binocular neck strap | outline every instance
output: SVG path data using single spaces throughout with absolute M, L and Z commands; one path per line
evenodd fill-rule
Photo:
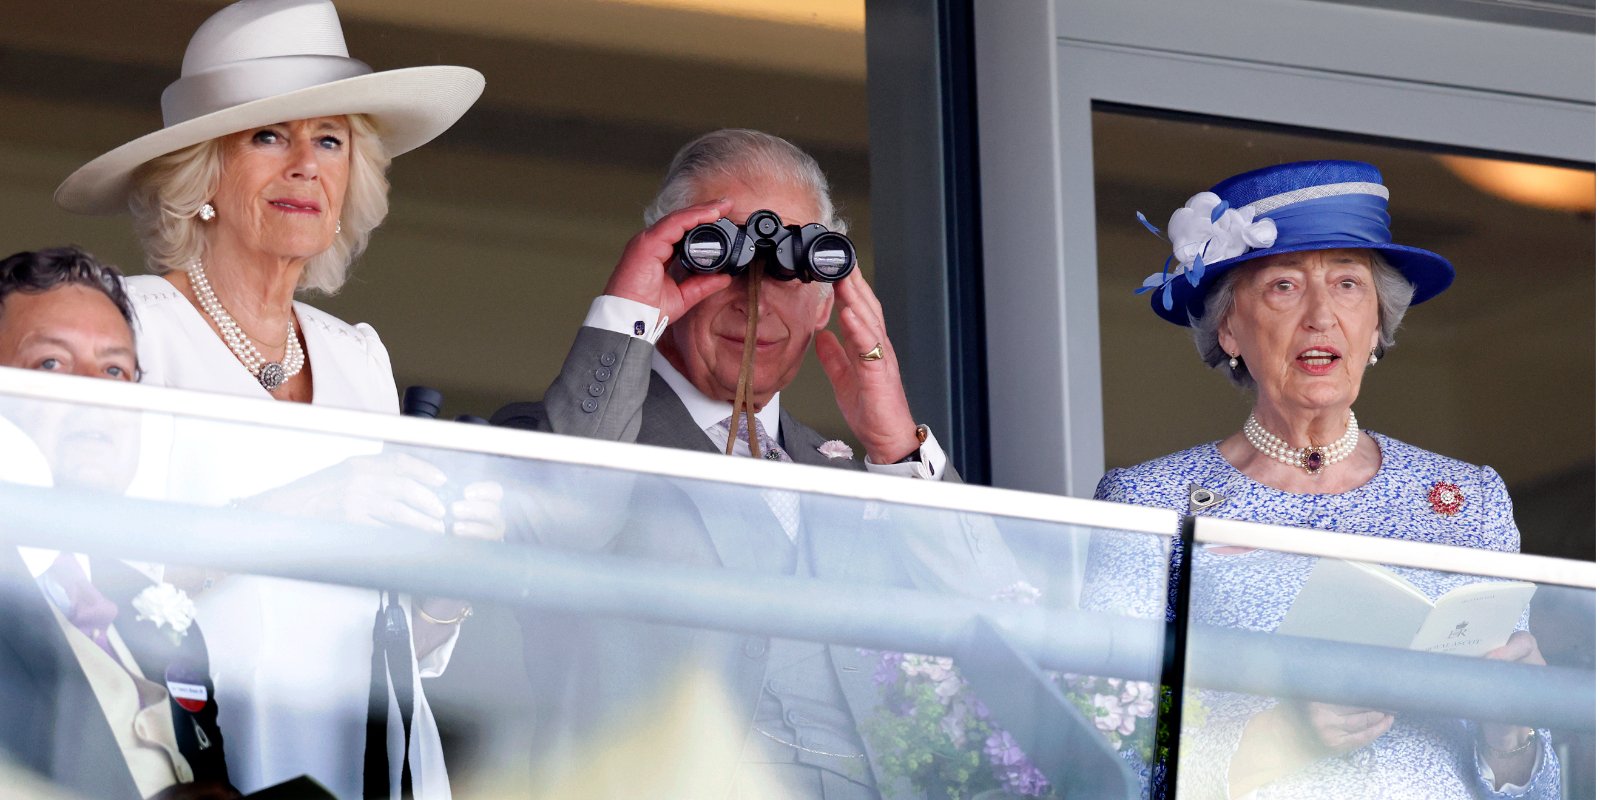
M 758 442 L 754 403 L 753 368 L 759 310 L 760 285 L 764 282 L 753 270 L 745 274 L 748 285 L 747 322 L 740 370 L 736 387 L 730 431 L 727 441 L 725 454 L 732 456 L 739 426 L 739 414 L 746 414 L 746 428 L 751 457 L 760 458 L 761 454 Z

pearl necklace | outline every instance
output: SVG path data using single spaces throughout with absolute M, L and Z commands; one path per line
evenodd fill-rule
M 236 357 L 267 391 L 271 392 L 300 372 L 304 365 L 305 357 L 297 337 L 292 311 L 289 320 L 283 363 L 267 361 L 220 302 L 206 277 L 202 263 L 197 259 L 187 274 L 201 307 L 217 326 L 225 342 Z
M 1311 475 L 1319 474 L 1325 467 L 1343 460 L 1353 453 L 1359 443 L 1360 431 L 1355 415 L 1351 410 L 1345 432 L 1340 439 L 1329 445 L 1294 448 L 1261 426 L 1252 413 L 1245 424 L 1243 431 L 1248 441 L 1259 451 L 1267 456 L 1290 466 L 1298 467 Z

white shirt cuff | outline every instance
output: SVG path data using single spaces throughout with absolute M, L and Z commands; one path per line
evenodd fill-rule
M 416 662 L 419 678 L 428 679 L 440 677 L 446 670 L 460 636 L 462 625 L 456 624 L 448 638 L 432 651 L 418 657 Z M 408 595 L 402 595 L 403 604 L 407 611 L 408 624 L 417 625 L 413 615 L 418 600 Z M 416 647 L 413 642 L 413 652 Z
M 942 480 L 947 466 L 947 458 L 935 435 L 930 430 L 926 440 L 922 443 L 917 452 L 917 458 L 910 461 L 884 465 L 876 464 L 869 456 L 863 459 L 866 469 L 871 473 L 931 480 Z
M 450 637 L 431 652 L 418 659 L 417 664 L 419 677 L 427 679 L 436 678 L 442 675 L 446 670 L 460 636 L 460 625 L 455 625 Z
M 593 301 L 583 324 L 588 327 L 592 327 L 642 339 L 654 345 L 666 327 L 667 320 L 658 309 L 637 301 L 609 295 L 602 295 Z
M 1483 746 L 1479 743 L 1475 748 L 1475 758 L 1478 775 L 1498 796 L 1509 797 L 1521 797 L 1527 794 L 1533 783 L 1533 778 L 1538 776 L 1544 765 L 1544 744 L 1540 732 L 1536 730 L 1533 735 L 1531 745 L 1536 749 L 1535 761 L 1530 772 L 1529 783 L 1520 785 L 1511 784 L 1495 789 L 1498 784 L 1493 772 L 1476 748 Z

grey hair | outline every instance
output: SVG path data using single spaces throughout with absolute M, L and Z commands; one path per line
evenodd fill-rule
M 1207 294 L 1203 316 L 1190 318 L 1191 332 L 1196 347 L 1204 363 L 1210 368 L 1222 368 L 1235 385 L 1247 389 L 1254 389 L 1255 383 L 1245 364 L 1234 370 L 1226 366 L 1230 356 L 1221 346 L 1218 333 L 1222 321 L 1232 309 L 1235 286 L 1243 270 L 1236 268 L 1228 270 Z M 1415 286 L 1376 250 L 1368 250 L 1379 306 L 1379 339 L 1375 354 L 1381 359 L 1395 344 L 1396 335 L 1414 294 Z
M 224 167 L 220 137 L 153 159 L 135 173 L 129 208 L 150 269 L 157 274 L 186 270 L 205 255 L 209 233 L 208 224 L 199 219 L 199 209 L 217 193 Z M 351 264 L 366 248 L 372 231 L 381 224 L 388 212 L 388 182 L 385 174 L 390 161 L 374 123 L 365 114 L 348 115 L 351 134 L 349 178 L 341 214 L 341 229 L 328 249 L 311 258 L 301 276 L 298 288 L 333 295 L 343 286 Z
M 836 217 L 827 179 L 816 160 L 788 140 L 759 131 L 747 129 L 722 129 L 702 135 L 681 148 L 672 161 L 658 193 L 643 213 L 646 225 L 652 225 L 667 214 L 693 204 L 701 186 L 711 177 L 726 177 L 763 182 L 784 181 L 808 190 L 815 198 L 819 216 L 818 222 L 834 232 L 847 233 L 847 222 Z M 786 225 L 797 221 L 785 220 Z

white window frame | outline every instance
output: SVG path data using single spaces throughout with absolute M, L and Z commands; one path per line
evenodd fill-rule
M 1108 102 L 1592 164 L 1595 156 L 1595 38 L 1593 34 L 1317 0 L 978 0 L 975 11 L 992 474 L 994 486 L 1089 497 L 1104 469 L 1091 111 L 1094 102 Z

